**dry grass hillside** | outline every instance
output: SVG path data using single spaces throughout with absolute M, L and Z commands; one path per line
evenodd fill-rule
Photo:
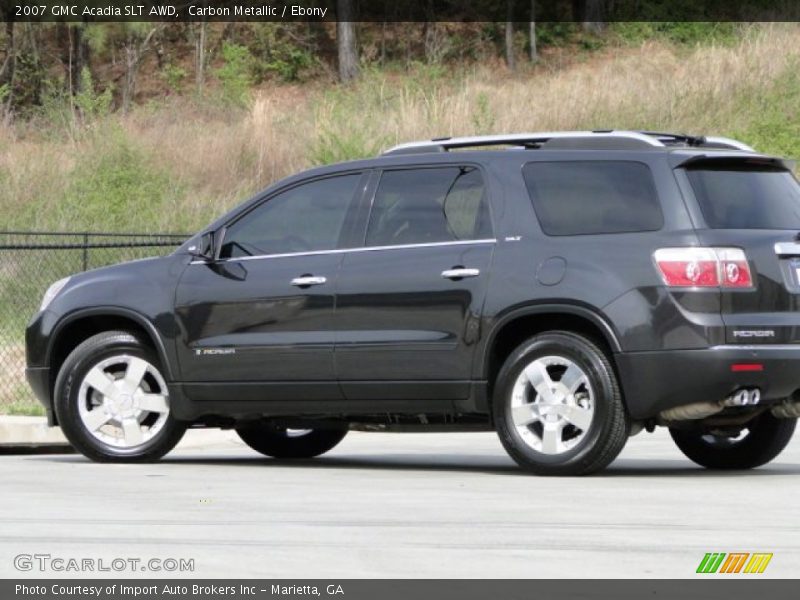
M 0 130 L 0 228 L 91 230 L 191 231 L 250 194 L 285 175 L 311 165 L 371 155 L 393 143 L 434 136 L 534 130 L 611 128 L 672 130 L 739 137 L 764 151 L 797 156 L 800 150 L 800 26 L 775 24 L 755 27 L 735 43 L 687 48 L 656 42 L 602 49 L 567 68 L 554 69 L 544 65 L 513 76 L 492 64 L 454 71 L 422 65 L 409 73 L 369 72 L 353 87 L 277 85 L 256 91 L 244 107 L 235 109 L 179 96 L 137 107 L 130 115 L 107 114 L 79 123 L 58 112 Z

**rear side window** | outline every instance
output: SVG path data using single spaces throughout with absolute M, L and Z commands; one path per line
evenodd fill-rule
M 385 246 L 469 240 L 490 238 L 492 234 L 486 190 L 480 170 L 473 167 L 445 167 L 386 171 L 382 174 L 373 204 L 366 240 L 367 246 Z
M 660 229 L 663 225 L 663 216 L 650 170 L 645 164 L 629 161 L 582 161 L 578 162 L 536 162 L 526 164 L 523 168 L 523 176 L 538 219 L 544 232 L 549 235 L 556 236 L 652 231 Z
M 743 165 L 739 169 L 730 164 L 712 168 L 705 167 L 687 169 L 687 175 L 708 226 L 715 229 L 800 229 L 800 186 L 791 173 L 781 169 L 754 170 Z

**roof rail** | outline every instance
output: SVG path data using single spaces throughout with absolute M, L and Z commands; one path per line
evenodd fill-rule
M 552 140 L 584 140 L 593 139 L 616 140 L 626 140 L 640 147 L 664 147 L 663 143 L 652 137 L 639 132 L 602 130 L 598 131 L 545 132 L 479 136 L 436 138 L 429 140 L 406 143 L 395 146 L 383 152 L 383 155 L 428 152 L 444 152 L 452 149 L 489 146 L 504 146 L 537 147 Z
M 411 142 L 397 145 L 383 152 L 383 155 L 435 152 L 446 152 L 453 149 L 495 146 L 512 146 L 522 148 L 538 148 L 545 145 L 555 148 L 596 148 L 613 149 L 664 148 L 671 145 L 684 144 L 689 146 L 727 148 L 753 152 L 752 148 L 738 141 L 721 137 L 700 137 L 674 133 L 643 131 L 606 130 L 572 131 L 526 133 L 480 136 L 435 138 L 431 140 Z
M 725 137 L 711 136 L 706 136 L 704 146 L 709 147 L 729 148 L 749 152 L 755 152 L 754 148 L 737 140 Z
M 692 136 L 684 134 L 670 133 L 647 131 L 643 131 L 640 133 L 654 137 L 666 145 L 681 143 L 691 146 L 707 148 L 722 148 L 733 149 L 750 152 L 754 152 L 753 148 L 737 140 L 725 137 L 713 136 Z

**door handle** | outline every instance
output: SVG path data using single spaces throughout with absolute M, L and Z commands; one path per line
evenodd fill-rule
M 327 282 L 327 278 L 323 276 L 318 276 L 305 275 L 298 277 L 291 280 L 291 285 L 298 287 L 308 287 L 312 286 L 325 284 Z
M 453 280 L 476 277 L 480 274 L 480 269 L 457 267 L 451 269 L 445 270 L 441 273 L 441 277 Z

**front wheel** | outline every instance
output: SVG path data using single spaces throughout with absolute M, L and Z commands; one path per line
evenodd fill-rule
M 292 429 L 282 428 L 268 422 L 257 422 L 241 426 L 235 430 L 244 443 L 257 452 L 274 458 L 286 459 L 312 458 L 327 452 L 339 444 L 348 432 L 347 427 L 337 428 L 311 429 Z
M 614 371 L 606 355 L 596 344 L 585 337 L 571 332 L 547 332 L 533 337 L 519 346 L 507 359 L 497 378 L 493 398 L 493 416 L 499 437 L 509 455 L 523 468 L 541 475 L 584 475 L 602 470 L 616 458 L 627 441 L 629 424 Z
M 69 442 L 79 451 L 90 459 L 101 462 L 127 462 L 156 460 L 168 452 L 180 441 L 186 427 L 171 416 L 169 390 L 162 374 L 158 357 L 145 341 L 133 334 L 123 331 L 110 331 L 95 335 L 77 346 L 67 358 L 59 372 L 55 387 L 54 407 L 62 430 Z
M 779 419 L 767 412 L 751 420 L 745 427 L 737 431 L 730 431 L 710 429 L 684 429 L 670 428 L 670 433 L 677 446 L 685 456 L 694 462 L 709 469 L 726 470 L 751 469 L 768 463 L 780 454 L 792 438 L 796 425 L 797 419 Z

